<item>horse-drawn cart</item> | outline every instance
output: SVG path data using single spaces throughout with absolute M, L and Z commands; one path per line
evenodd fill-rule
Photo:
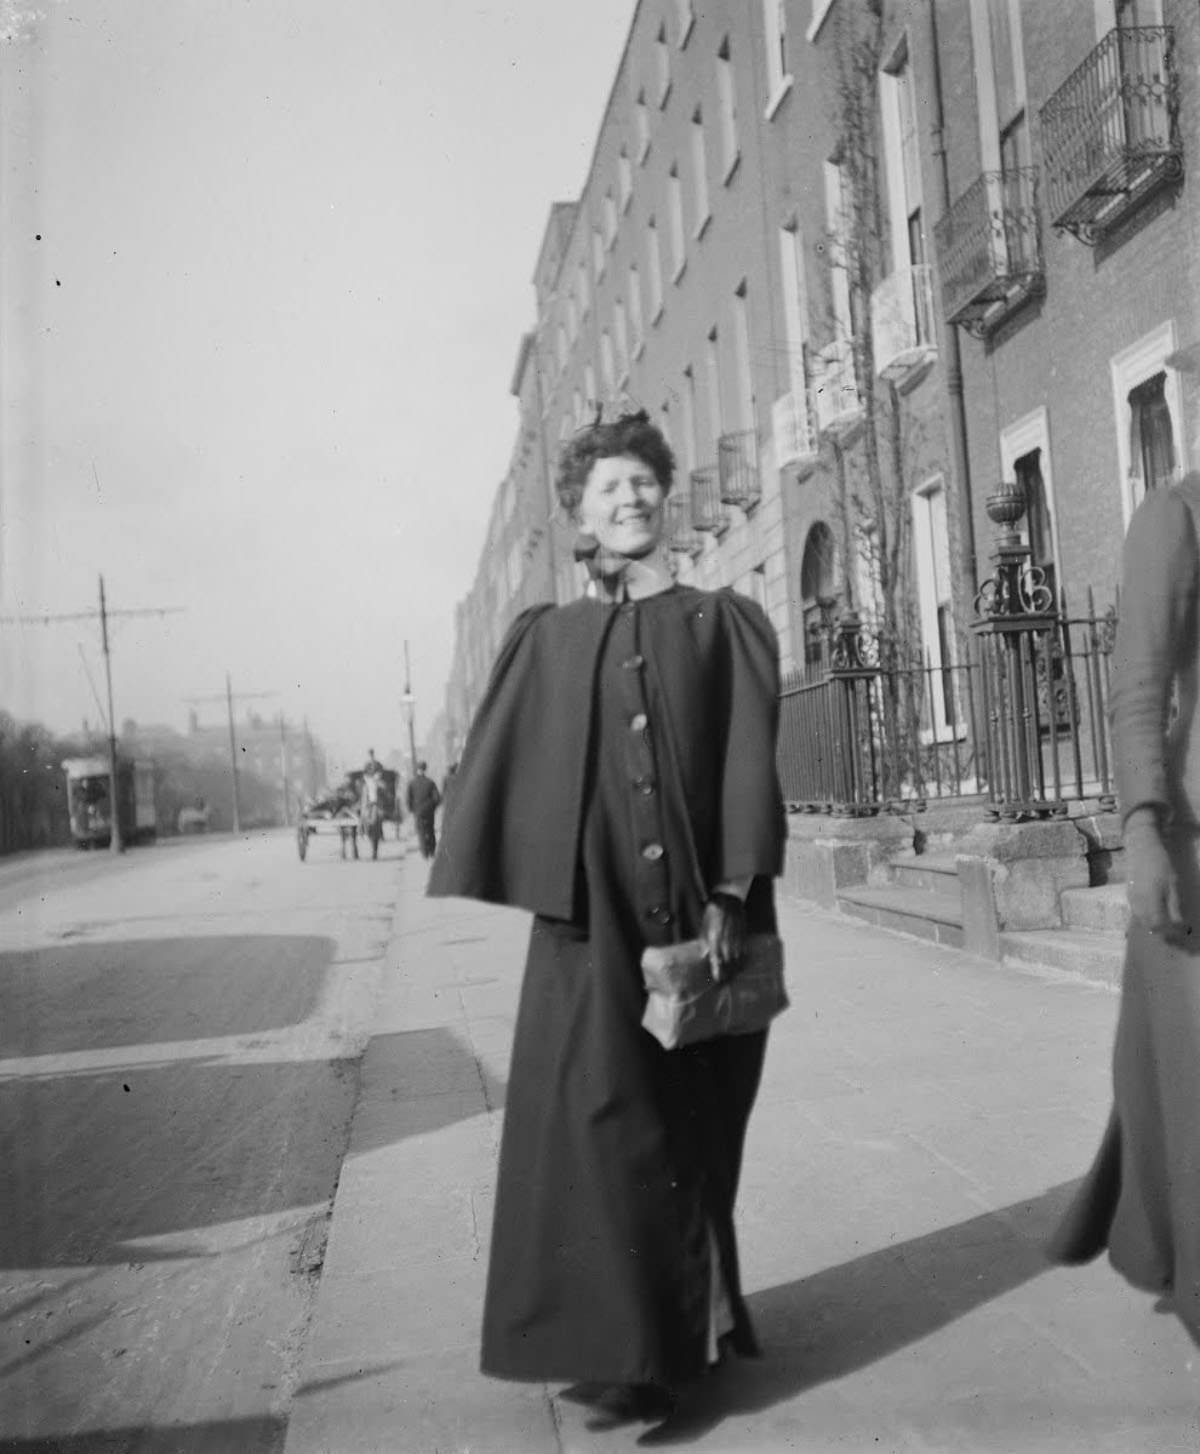
M 352 771 L 334 792 L 306 805 L 297 827 L 297 847 L 301 861 L 306 860 L 310 839 L 317 836 L 338 836 L 342 859 L 347 858 L 347 847 L 355 860 L 360 857 L 358 844 L 360 835 L 371 846 L 371 858 L 377 858 L 386 820 L 400 822 L 400 807 L 397 772 L 382 768 L 374 777 L 374 789 L 364 784 L 366 774 L 361 771 Z

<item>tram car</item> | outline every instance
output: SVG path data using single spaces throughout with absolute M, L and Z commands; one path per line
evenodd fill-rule
M 67 780 L 71 840 L 80 848 L 103 847 L 110 845 L 112 834 L 112 812 L 109 762 L 106 756 L 68 758 L 62 764 Z M 119 757 L 117 764 L 117 810 L 121 841 L 124 845 L 153 841 L 157 835 L 154 787 L 154 765 L 150 760 Z

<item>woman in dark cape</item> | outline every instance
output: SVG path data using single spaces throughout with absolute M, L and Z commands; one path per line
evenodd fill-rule
M 1124 548 L 1121 613 L 1113 665 L 1112 716 L 1118 793 L 1123 816 L 1130 922 L 1113 1059 L 1114 1105 L 1098 1155 L 1051 1245 L 1051 1257 L 1063 1263 L 1086 1263 L 1106 1248 L 1115 1270 L 1141 1290 L 1160 1295 L 1200 1343 L 1200 712 L 1200 546 L 1200 474 L 1190 474 L 1177 485 L 1149 493 L 1132 518 Z
M 535 607 L 516 620 L 501 649 L 450 794 L 429 891 L 521 907 L 535 914 L 517 1017 L 504 1120 L 483 1330 L 482 1368 L 499 1378 L 586 1383 L 596 1398 L 651 1418 L 670 1406 L 669 1392 L 698 1376 L 727 1349 L 750 1355 L 757 1347 L 741 1291 L 733 1217 L 745 1132 L 762 1071 L 766 1034 L 739 1035 L 668 1051 L 640 1026 L 645 1000 L 639 960 L 644 947 L 703 937 L 718 975 L 734 965 L 748 931 L 774 931 L 773 879 L 783 867 L 784 817 L 775 765 L 779 658 L 773 631 L 758 605 L 729 591 L 706 592 L 673 583 L 659 544 L 674 462 L 663 436 L 640 414 L 582 431 L 564 449 L 558 494 L 592 544 L 593 593 L 562 608 Z

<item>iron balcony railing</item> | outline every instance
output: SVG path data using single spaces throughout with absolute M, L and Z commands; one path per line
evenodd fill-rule
M 721 435 L 718 441 L 719 500 L 721 504 L 736 506 L 746 511 L 752 510 L 761 499 L 762 490 L 758 459 L 757 439 L 754 430 L 743 430 Z
M 673 492 L 665 500 L 666 516 L 666 540 L 669 551 L 694 557 L 703 549 L 703 539 L 692 525 L 691 506 L 687 490 Z
M 1053 225 L 1092 245 L 1159 185 L 1182 176 L 1183 152 L 1178 122 L 1179 80 L 1172 27 L 1122 27 L 1110 31 L 1040 110 L 1045 161 L 1048 211 Z
M 855 429 L 863 420 L 863 406 L 859 395 L 855 373 L 853 342 L 842 337 L 825 346 L 816 354 L 813 385 L 814 412 L 819 433 L 841 437 Z
M 689 478 L 691 509 L 690 519 L 694 530 L 719 536 L 728 528 L 730 521 L 728 513 L 721 503 L 717 466 L 706 466 L 691 471 Z
M 801 471 L 811 470 L 818 458 L 819 446 L 814 419 L 811 392 L 806 385 L 795 387 L 776 400 L 772 407 L 772 427 L 776 467 L 794 466 Z
M 983 336 L 1030 297 L 1044 291 L 1044 272 L 1037 202 L 1037 168 L 1022 168 L 1001 172 L 984 172 L 953 205 L 934 228 L 941 266 L 943 307 L 947 320 L 961 325 L 976 336 Z
M 877 373 L 886 379 L 900 381 L 933 361 L 937 354 L 936 325 L 933 302 L 933 270 L 929 264 L 916 264 L 896 269 L 878 284 L 871 295 L 871 319 L 874 361 Z

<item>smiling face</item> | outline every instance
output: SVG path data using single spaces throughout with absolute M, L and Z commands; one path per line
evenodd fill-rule
M 631 454 L 601 458 L 593 465 L 578 505 L 578 523 L 583 530 L 596 538 L 602 548 L 614 553 L 634 558 L 645 556 L 656 548 L 663 534 L 665 492 L 649 465 Z

